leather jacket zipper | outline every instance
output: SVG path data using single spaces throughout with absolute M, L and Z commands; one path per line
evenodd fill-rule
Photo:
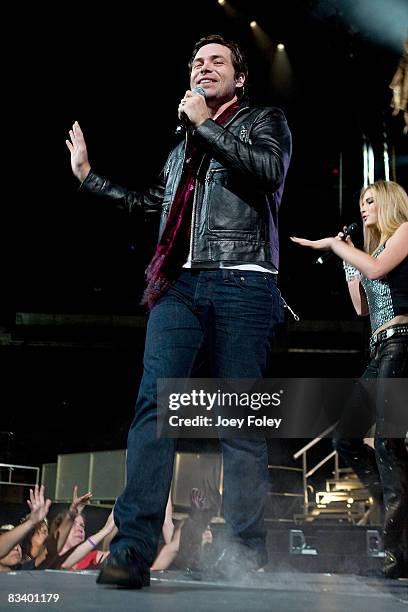
M 194 227 L 195 211 L 196 207 L 197 187 L 197 180 L 202 166 L 205 158 L 205 154 L 200 163 L 199 167 L 197 171 L 195 188 L 194 191 L 191 222 L 190 237 L 190 248 L 189 250 L 191 262 L 193 261 L 193 245 Z

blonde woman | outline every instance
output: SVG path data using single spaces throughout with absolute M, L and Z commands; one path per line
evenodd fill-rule
M 406 378 L 408 374 L 408 197 L 406 191 L 397 183 L 390 181 L 377 181 L 362 190 L 360 198 L 360 210 L 364 228 L 364 251 L 355 247 L 348 237 L 345 241 L 342 232 L 337 236 L 314 241 L 292 237 L 293 242 L 319 250 L 329 250 L 343 259 L 348 289 L 357 314 L 362 315 L 369 314 L 371 322 L 370 360 L 362 379 L 383 378 Z M 383 541 L 386 554 L 383 575 L 393 578 L 404 576 L 408 578 L 408 452 L 403 438 L 388 438 L 381 435 L 382 409 L 383 403 L 378 392 L 376 400 L 376 423 L 375 456 L 370 448 L 363 440 L 336 438 L 334 444 L 339 453 L 371 490 L 382 488 L 385 514 L 384 519 Z

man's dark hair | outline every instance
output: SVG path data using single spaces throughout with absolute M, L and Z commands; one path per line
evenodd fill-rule
M 190 73 L 191 73 L 193 62 L 196 55 L 200 48 L 208 44 L 213 44 L 213 43 L 222 45 L 230 49 L 231 53 L 232 61 L 235 71 L 235 78 L 236 78 L 243 73 L 247 79 L 248 69 L 246 57 L 244 53 L 240 48 L 237 43 L 224 39 L 223 36 L 217 34 L 213 34 L 203 37 L 197 41 L 193 49 L 192 56 L 188 65 Z

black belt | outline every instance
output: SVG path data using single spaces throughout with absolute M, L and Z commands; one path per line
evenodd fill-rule
M 374 349 L 375 346 L 381 342 L 394 336 L 404 336 L 408 335 L 408 324 L 397 324 L 399 325 L 394 325 L 387 328 L 371 336 L 370 341 L 370 350 Z

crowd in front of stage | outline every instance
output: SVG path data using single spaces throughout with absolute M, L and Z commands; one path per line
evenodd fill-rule
M 49 524 L 47 517 L 52 502 L 44 496 L 44 486 L 36 486 L 30 492 L 30 497 L 27 501 L 30 511 L 17 526 L 7 524 L 0 526 L 0 572 L 49 569 L 78 571 L 99 569 L 109 554 L 109 543 L 117 532 L 112 510 L 101 530 L 86 538 L 86 506 L 92 498 L 91 491 L 78 497 L 78 487 L 74 487 L 72 501 L 67 509 L 58 513 Z M 206 482 L 201 489 L 195 488 L 191 490 L 191 505 L 190 512 L 178 521 L 173 521 L 173 507 L 169 496 L 162 528 L 162 537 L 156 558 L 151 569 L 159 572 L 170 568 L 197 571 L 209 564 L 208 545 L 213 543 L 213 536 L 210 526 L 211 517 L 219 511 L 221 497 L 216 489 Z

